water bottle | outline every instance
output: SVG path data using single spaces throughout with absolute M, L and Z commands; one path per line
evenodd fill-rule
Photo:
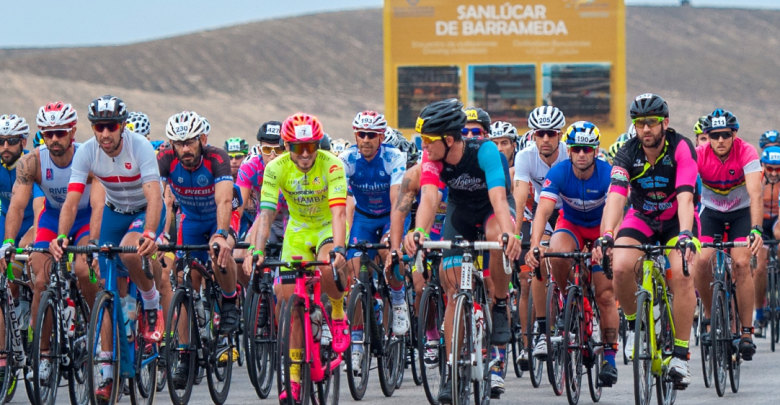
M 128 294 L 124 299 L 126 310 L 126 314 L 127 318 L 125 319 L 126 323 L 126 330 L 128 338 L 131 338 L 136 328 L 135 328 L 137 316 L 137 301 L 133 295 Z
M 653 307 L 654 321 L 655 333 L 657 338 L 660 338 L 661 332 L 661 327 L 660 320 L 661 316 L 660 303 L 659 299 L 656 297 L 654 300 Z
M 73 337 L 75 334 L 75 325 L 74 320 L 76 311 L 74 302 L 68 297 L 66 300 L 66 305 L 64 313 L 64 319 L 67 333 L 69 337 Z
M 328 325 L 327 322 L 323 322 L 322 325 L 322 331 L 321 338 L 320 342 L 322 346 L 330 346 L 330 345 L 332 341 L 332 333 L 331 333 Z
M 583 303 L 584 309 L 584 316 L 585 328 L 586 336 L 592 336 L 593 332 L 593 326 L 592 322 L 593 318 L 593 313 L 591 305 L 587 297 L 583 298 L 584 305 Z
M 322 329 L 321 327 L 323 319 L 322 313 L 319 307 L 315 306 L 312 311 L 310 317 L 312 334 L 315 341 L 321 339 L 321 335 Z
M 375 303 L 374 308 L 375 314 L 377 321 L 378 325 L 383 323 L 383 304 L 381 299 L 379 298 L 375 298 Z

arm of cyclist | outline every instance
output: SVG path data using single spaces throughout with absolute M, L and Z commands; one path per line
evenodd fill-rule
M 681 232 L 688 231 L 689 233 L 693 226 L 695 212 L 695 208 L 693 202 L 693 193 L 689 192 L 683 192 L 677 194 L 678 208 L 678 216 Z M 693 265 L 693 261 L 696 254 L 696 249 L 687 249 L 685 259 L 690 265 Z
M 346 245 L 346 205 L 332 205 L 330 208 L 332 216 L 333 240 L 334 246 L 344 248 Z M 342 269 L 346 264 L 346 258 L 341 254 L 336 254 L 335 256 L 334 265 L 336 269 Z
M 173 212 L 173 208 L 175 201 L 175 197 L 171 189 L 169 184 L 165 181 L 164 186 L 163 196 L 165 205 L 165 212 L 166 212 L 164 225 L 163 228 L 163 235 L 159 238 L 166 244 L 173 242 L 166 237 L 168 230 L 171 229 L 171 225 L 175 219 L 175 213 Z
M 256 219 L 256 223 L 254 227 L 253 238 L 250 246 L 256 246 L 252 253 L 252 249 L 248 249 L 245 258 L 246 258 L 243 265 L 245 274 L 250 276 L 252 272 L 252 256 L 257 253 L 258 259 L 257 265 L 262 264 L 265 258 L 265 252 L 266 246 L 271 230 L 271 226 L 276 216 L 276 209 L 265 208 L 261 208 Z
M 89 239 L 99 240 L 101 232 L 101 224 L 103 212 L 105 205 L 105 190 L 101 183 L 95 179 L 92 180 L 90 194 L 90 203 L 92 208 L 90 220 L 90 228 Z
M 21 157 L 17 166 L 17 177 L 12 189 L 12 196 L 6 217 L 5 228 L 5 240 L 3 243 L 5 246 L 6 241 L 15 241 L 21 227 L 24 215 L 24 211 L 27 206 L 32 195 L 39 164 L 35 153 L 30 153 Z
M 545 198 L 540 198 L 532 224 L 532 233 L 530 239 L 530 248 L 525 257 L 526 262 L 530 267 L 535 268 L 539 266 L 539 263 L 534 256 L 533 251 L 540 246 L 542 237 L 547 223 L 555 208 L 555 201 Z
M 750 247 L 751 252 L 753 256 L 758 255 L 763 245 L 763 241 L 761 233 L 757 229 L 756 227 L 761 227 L 763 220 L 763 204 L 761 182 L 762 173 L 759 170 L 745 174 L 746 181 L 746 185 L 750 200 L 750 211 L 752 227 L 751 233 L 756 234 Z
M 614 233 L 622 218 L 627 200 L 627 195 L 614 191 L 610 188 L 603 211 L 600 231 L 601 235 L 607 235 L 614 240 Z M 592 262 L 596 264 L 600 262 L 604 253 L 599 245 L 595 244 L 592 250 Z M 611 256 L 611 248 L 605 253 Z
M 220 181 L 215 184 L 215 199 L 217 206 L 217 229 L 227 232 L 230 227 L 230 222 L 232 214 L 232 207 L 233 185 L 232 181 Z M 228 243 L 227 239 L 223 237 L 212 235 L 210 245 L 211 245 L 216 244 L 220 247 L 219 256 L 217 260 L 218 265 L 222 267 L 226 267 L 228 263 L 228 259 L 232 256 L 232 248 Z M 210 254 L 214 257 L 214 252 L 211 246 L 210 247 Z
M 437 196 L 438 194 L 438 186 L 434 184 L 421 185 L 420 200 L 415 219 L 414 231 L 404 236 L 404 249 L 408 255 L 415 255 L 417 246 L 414 241 L 414 235 L 417 234 L 421 243 L 425 240 L 425 234 L 429 233 L 429 229 L 435 218 Z
M 348 194 L 346 201 L 346 219 L 348 223 L 354 225 L 354 220 L 355 204 L 356 204 L 354 196 L 352 194 Z
M 69 186 L 69 190 L 60 212 L 58 227 L 58 235 L 67 235 L 72 227 L 76 217 L 79 201 L 83 193 L 83 186 L 80 191 Z M 50 243 L 49 250 L 55 261 L 59 261 L 63 252 L 58 243 L 57 238 Z M 63 247 L 68 246 L 68 239 L 64 238 L 63 243 Z
M 514 199 L 516 203 L 516 212 L 519 218 L 524 212 L 526 203 L 529 195 L 530 185 L 528 181 L 517 180 L 516 178 L 517 174 L 516 173 L 514 182 L 513 193 Z M 521 233 L 522 221 L 517 221 L 514 230 L 515 234 Z
M 512 260 L 519 259 L 522 249 L 522 244 L 519 238 L 514 237 L 520 233 L 515 231 L 516 225 L 511 213 L 507 198 L 508 176 L 508 168 L 505 160 L 494 142 L 485 142 L 480 148 L 477 155 L 480 168 L 485 172 L 488 195 L 496 218 L 501 229 L 501 233 L 509 235 L 508 245 L 504 247 L 507 257 Z M 498 241 L 502 244 L 502 236 L 499 236 Z
M 162 212 L 163 204 L 161 188 L 161 184 L 159 179 L 143 183 L 143 192 L 147 201 L 145 220 L 144 235 L 148 232 L 155 234 L 159 225 L 160 217 Z M 156 237 L 154 238 L 140 238 L 138 245 L 138 254 L 148 258 L 157 251 Z

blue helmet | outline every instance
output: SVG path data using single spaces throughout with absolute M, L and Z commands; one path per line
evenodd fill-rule
M 739 129 L 739 123 L 736 116 L 729 111 L 721 109 L 716 109 L 710 114 L 706 118 L 702 126 L 703 132 L 707 133 L 713 130 L 729 128 L 735 131 Z
M 778 131 L 774 130 L 770 130 L 765 132 L 760 136 L 759 142 L 759 146 L 763 149 L 767 144 L 771 143 L 775 143 L 779 141 L 778 138 L 779 134 Z
M 763 150 L 761 158 L 761 163 L 763 164 L 776 165 L 780 165 L 780 146 L 771 146 Z

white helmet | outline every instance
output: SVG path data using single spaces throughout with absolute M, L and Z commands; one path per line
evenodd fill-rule
M 490 126 L 489 139 L 494 139 L 508 137 L 513 141 L 517 140 L 518 135 L 516 127 L 510 123 L 505 121 L 494 121 Z
M 126 124 L 127 129 L 140 135 L 147 137 L 149 137 L 150 133 L 150 123 L 148 117 L 145 113 L 139 112 L 130 112 L 127 119 Z
M 528 124 L 529 128 L 537 130 L 562 130 L 566 123 L 564 115 L 557 107 L 551 106 L 542 106 L 534 109 L 529 115 Z
M 632 123 L 628 126 L 627 133 L 629 137 L 629 139 L 633 138 L 637 136 L 636 128 L 634 124 Z
M 0 136 L 20 136 L 25 139 L 27 139 L 29 132 L 29 126 L 24 118 L 13 114 L 9 115 L 5 115 L 0 116 Z
M 529 130 L 524 134 L 520 137 L 520 139 L 518 143 L 518 151 L 524 149 L 529 146 L 536 143 L 533 137 L 533 130 Z
M 334 154 L 339 155 L 345 151 L 345 150 L 351 146 L 349 141 L 342 139 L 337 139 L 332 142 L 332 150 L 331 150 Z
M 201 116 L 201 118 L 203 122 L 204 129 L 203 130 L 203 134 L 207 136 L 209 135 L 211 127 L 209 122 L 205 117 Z
M 367 110 L 358 113 L 353 120 L 353 129 L 355 132 L 360 131 L 365 131 L 383 133 L 386 131 L 387 127 L 385 116 L 375 111 Z
M 191 111 L 184 111 L 170 117 L 166 125 L 166 136 L 172 141 L 184 141 L 205 134 L 205 130 L 202 117 Z
M 65 125 L 74 126 L 78 119 L 76 110 L 71 105 L 60 102 L 53 102 L 41 107 L 40 108 L 36 117 L 36 123 L 39 128 L 50 127 Z
M 402 132 L 394 128 L 388 126 L 385 132 L 385 138 L 383 143 L 393 146 L 397 148 L 401 145 L 402 141 L 406 139 L 405 138 L 402 133 Z
M 261 144 L 257 144 L 251 148 L 249 153 L 247 157 L 247 159 L 253 156 L 260 155 L 261 155 Z

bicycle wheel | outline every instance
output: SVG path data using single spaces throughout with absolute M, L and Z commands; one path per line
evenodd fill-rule
M 357 284 L 350 293 L 347 316 L 353 332 L 360 331 L 359 326 L 363 326 L 362 340 L 353 340 L 345 354 L 345 359 L 347 367 L 347 380 L 351 396 L 356 400 L 361 400 L 365 394 L 369 379 L 369 373 L 372 359 L 371 352 L 371 322 L 370 317 L 374 315 L 373 305 L 367 303 L 374 303 L 374 299 L 364 284 Z M 356 364 L 353 364 L 352 358 L 356 358 Z
M 429 285 L 424 288 L 420 303 L 419 318 L 417 334 L 418 338 L 419 366 L 422 383 L 428 402 L 432 405 L 438 405 L 437 395 L 443 381 L 442 377 L 445 370 L 446 362 L 445 348 L 441 333 L 441 328 L 444 316 L 444 310 L 439 291 L 437 287 Z M 428 340 L 429 333 L 431 337 L 435 336 L 439 338 Z
M 245 334 L 249 336 L 247 348 L 247 367 L 258 397 L 264 399 L 268 397 L 272 387 L 276 365 L 277 356 L 275 352 L 277 332 L 275 325 L 274 298 L 271 292 L 266 291 L 259 294 L 251 294 L 252 301 L 249 310 L 248 321 L 245 328 Z
M 333 362 L 340 356 L 332 351 L 332 347 L 328 346 L 320 346 L 320 355 L 322 360 L 322 364 L 326 366 L 325 371 L 325 376 L 323 380 L 314 384 L 313 388 L 314 390 L 312 399 L 316 398 L 316 405 L 337 405 L 339 401 L 340 379 L 341 374 L 338 366 L 332 367 Z
M 729 379 L 732 392 L 737 393 L 739 389 L 740 381 L 740 373 L 742 357 L 737 345 L 730 345 L 731 351 L 728 364 Z M 742 325 L 739 317 L 736 290 L 734 286 L 729 295 L 730 304 L 727 309 L 729 314 L 728 319 L 731 320 L 730 325 L 733 324 L 736 332 L 732 334 L 732 342 L 739 342 L 741 335 Z
M 236 334 L 223 335 L 219 333 L 219 326 L 217 322 L 212 321 L 207 324 L 209 338 L 207 344 L 209 349 L 206 364 L 206 373 L 208 389 L 213 402 L 217 405 L 223 405 L 228 396 L 231 383 L 233 363 L 236 359 L 233 352 L 237 350 L 236 345 Z M 221 312 L 219 302 L 212 296 L 207 300 L 209 309 L 214 314 L 218 314 Z
M 528 306 L 527 311 L 527 323 L 525 328 L 526 332 L 526 354 L 528 357 L 528 361 L 527 365 L 529 372 L 532 385 L 535 389 L 539 387 L 543 378 L 545 361 L 537 358 L 533 356 L 533 352 L 534 344 L 539 337 L 540 332 L 536 320 L 536 309 L 533 302 L 533 295 L 529 288 Z
M 286 309 L 285 314 L 287 318 L 283 323 L 280 340 L 282 364 L 282 388 L 287 394 L 286 405 L 309 404 L 311 399 L 312 389 L 310 364 L 300 359 L 292 359 L 290 355 L 291 343 L 293 339 L 292 331 L 293 327 L 297 328 L 300 336 L 297 340 L 302 341 L 304 321 L 306 323 L 305 310 L 302 298 L 296 295 L 292 295 L 286 305 Z M 300 387 L 300 400 L 296 402 L 292 394 L 292 380 L 289 378 L 291 374 L 291 369 L 295 366 L 299 367 Z M 307 349 L 302 348 L 303 352 Z
M 775 353 L 778 334 L 778 324 L 775 319 L 778 318 L 777 309 L 778 304 L 777 279 L 777 270 L 772 267 L 774 266 L 770 266 L 767 270 L 768 279 L 767 288 L 767 297 L 768 311 L 765 311 L 765 316 L 771 333 L 770 344 L 770 350 Z
M 409 281 L 406 286 L 407 304 L 410 311 L 410 326 L 408 334 L 406 336 L 406 349 L 408 358 L 407 363 L 411 369 L 414 383 L 418 386 L 422 385 L 421 369 L 419 369 L 419 358 L 421 354 L 418 350 L 419 345 L 418 342 L 419 337 L 417 333 L 419 328 L 418 326 L 419 320 L 417 316 L 418 312 L 415 306 L 415 292 L 413 283 Z M 407 268 L 407 274 L 411 274 L 411 269 Z M 408 279 L 410 281 L 411 275 Z
M 625 348 L 627 344 L 626 340 L 627 338 L 628 325 L 623 312 L 622 308 L 619 308 L 619 336 L 621 343 L 621 348 Z M 625 350 L 621 350 L 622 353 L 623 363 L 626 366 L 629 362 L 628 356 L 625 355 Z
M 657 342 L 657 347 L 661 354 L 663 359 L 667 359 L 671 357 L 673 352 L 675 339 L 672 327 L 672 320 L 669 314 L 673 312 L 671 307 L 667 308 L 666 302 L 659 298 L 660 316 L 656 323 L 659 327 L 661 331 L 655 331 L 658 337 Z M 662 371 L 661 375 L 656 377 L 656 392 L 658 405 L 672 405 L 675 401 L 677 392 L 674 388 L 674 381 L 669 375 L 669 367 L 662 367 Z M 659 297 L 662 291 L 658 291 Z
M 725 392 L 728 365 L 731 355 L 731 332 L 726 305 L 725 293 L 721 284 L 717 282 L 713 288 L 711 317 L 710 338 L 712 346 L 712 363 L 714 383 L 718 396 L 723 396 Z
M 700 354 L 702 365 L 702 370 L 705 387 L 709 388 L 712 386 L 713 370 L 712 365 L 713 365 L 711 357 L 712 355 L 712 350 L 711 339 L 710 342 L 701 342 L 699 346 L 700 348 Z M 704 320 L 703 305 L 699 299 L 698 305 L 701 306 L 700 311 L 700 320 L 697 327 L 699 331 L 700 336 L 708 332 L 706 331 L 707 325 Z
M 130 400 L 133 405 L 150 405 L 154 403 L 157 390 L 157 373 L 159 353 L 159 347 L 157 343 L 145 341 L 141 334 L 135 333 L 135 368 L 136 372 L 135 377 L 129 380 Z M 140 314 L 144 310 L 142 301 L 138 301 L 136 309 L 136 314 Z M 138 322 L 136 322 L 136 328 L 138 328 Z
M 652 315 L 652 301 L 649 294 L 645 291 L 641 291 L 637 297 L 637 309 L 635 325 L 633 369 L 635 405 L 649 405 L 652 398 L 652 386 L 654 377 L 652 371 L 652 362 L 653 352 L 651 339 L 654 339 L 650 331 L 650 326 Z
M 87 348 L 87 342 L 89 319 L 89 309 L 83 297 L 78 296 L 76 300 L 74 326 L 74 334 L 72 338 L 71 364 L 69 368 L 68 377 L 68 388 L 70 400 L 72 405 L 86 405 L 89 401 L 87 381 L 87 375 L 88 363 L 87 356 L 89 352 Z
M 41 297 L 33 335 L 33 344 L 31 350 L 31 365 L 33 372 L 34 391 L 38 405 L 53 405 L 56 401 L 57 388 L 59 380 L 60 366 L 60 342 L 65 339 L 60 335 L 61 311 L 57 303 L 59 299 L 50 291 L 44 291 Z
M 564 364 L 563 333 L 563 305 L 557 285 L 552 281 L 548 286 L 546 315 L 547 323 L 547 330 L 542 332 L 545 332 L 548 353 L 546 359 L 548 371 L 548 378 L 552 386 L 554 393 L 558 396 L 562 395 L 564 390 L 563 383 L 564 375 L 563 368 Z
M 246 352 L 245 337 L 247 334 L 243 327 L 246 325 L 246 318 L 244 309 L 246 305 L 245 296 L 245 290 L 241 285 L 237 283 L 236 288 L 237 296 L 236 305 L 239 311 L 240 316 L 238 328 L 235 334 L 235 343 L 238 354 L 238 358 L 234 359 L 239 367 L 243 367 L 246 357 Z
M 583 370 L 583 361 L 582 352 L 584 337 L 581 295 L 577 289 L 573 288 L 569 290 L 565 308 L 563 342 L 562 349 L 564 357 L 564 362 L 565 382 L 567 397 L 570 405 L 575 405 L 578 403 L 581 391 Z
M 452 401 L 452 405 L 469 405 L 471 395 L 472 365 L 472 353 L 474 348 L 472 324 L 472 310 L 464 295 L 460 295 L 456 298 L 452 332 L 451 355 L 453 361 L 451 365 Z
M 587 344 L 583 348 L 586 354 L 583 357 L 587 370 L 589 392 L 593 402 L 599 402 L 602 394 L 603 388 L 599 379 L 600 374 L 604 360 L 604 347 L 602 341 L 597 341 L 595 336 L 591 336 L 586 339 Z M 595 296 L 591 294 L 589 299 L 593 315 L 592 321 L 594 325 L 601 325 L 600 309 L 596 301 Z
M 172 403 L 176 405 L 184 405 L 189 402 L 194 382 L 198 357 L 198 351 L 194 349 L 199 346 L 199 342 L 192 342 L 198 336 L 196 328 L 197 322 L 194 318 L 195 316 L 192 300 L 186 290 L 180 289 L 174 293 L 169 309 L 165 324 L 166 354 L 165 364 L 168 390 Z M 183 370 L 187 371 L 186 378 L 181 379 Z M 177 370 L 179 375 L 177 379 Z
M 513 368 L 515 374 L 517 378 L 522 378 L 523 374 L 523 370 L 520 368 L 519 359 L 520 353 L 523 348 L 523 329 L 520 320 L 519 312 L 520 310 L 520 294 L 519 287 L 512 290 L 510 294 L 510 316 L 512 335 L 510 342 L 511 348 Z M 504 368 L 505 375 L 508 367 L 504 367 Z
M 124 325 L 119 325 L 114 316 L 114 296 L 112 292 L 102 291 L 97 296 L 91 313 L 87 338 L 87 348 L 91 351 L 87 357 L 88 361 L 87 374 L 88 391 L 90 396 L 90 403 L 94 405 L 103 402 L 116 403 L 121 388 L 120 371 L 121 352 L 117 346 L 119 339 L 125 337 Z M 97 389 L 104 384 L 111 384 L 111 390 L 106 401 L 98 398 L 96 394 Z M 112 349 L 105 349 L 106 356 L 104 353 L 102 335 L 110 335 L 110 342 L 105 342 L 107 347 L 112 345 Z M 112 367 L 112 373 L 108 376 L 101 374 L 105 365 Z M 42 311 L 39 306 L 39 316 Z
M 403 341 L 392 333 L 393 314 L 388 297 L 383 297 L 384 316 L 386 320 L 386 328 L 379 326 L 379 330 L 383 330 L 382 339 L 383 351 L 382 355 L 377 357 L 379 381 L 381 390 L 386 397 L 390 397 L 394 392 L 398 382 L 399 374 L 402 374 L 404 362 L 404 351 L 402 347 Z
M 12 340 L 14 332 L 11 317 L 10 311 L 14 311 L 14 308 L 8 305 L 8 301 L 5 298 L 0 301 L 0 314 L 4 326 L 5 332 L 4 348 L 1 352 L 4 358 L 4 365 L 0 367 L 0 372 L 2 376 L 0 383 L 0 405 L 9 402 L 13 397 L 17 380 L 15 373 L 16 367 L 16 363 L 13 355 L 12 344 Z
M 492 349 L 490 337 L 492 332 L 492 323 L 491 312 L 489 304 L 483 301 L 480 305 L 482 307 L 483 321 L 481 333 L 478 337 L 481 341 L 479 346 L 482 348 L 481 353 L 476 353 L 477 359 L 481 355 L 482 376 L 481 380 L 474 381 L 474 403 L 477 405 L 489 405 L 491 398 L 491 385 L 492 381 L 491 370 L 491 363 Z M 482 294 L 483 297 L 487 294 Z M 504 366 L 504 371 L 507 369 Z

